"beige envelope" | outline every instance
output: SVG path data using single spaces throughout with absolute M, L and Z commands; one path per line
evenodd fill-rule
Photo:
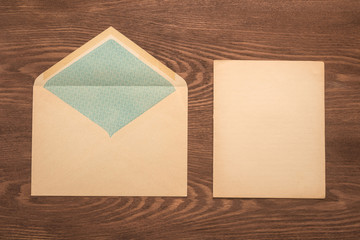
M 187 196 L 187 86 L 184 80 L 146 52 L 114 29 L 110 27 L 42 74 L 35 81 L 33 91 L 33 127 L 31 195 L 102 196 Z M 90 96 L 95 88 L 102 89 L 116 93 L 118 89 L 126 93 L 143 89 L 146 93 L 144 97 L 167 90 L 158 84 L 146 84 L 142 86 L 138 83 L 128 86 L 110 86 L 106 81 L 103 85 L 89 86 L 77 86 L 78 83 L 64 80 L 64 85 L 54 87 L 63 93 L 63 99 L 44 87 L 49 79 L 53 79 L 73 64 L 79 64 L 78 60 L 91 53 L 109 40 L 126 50 L 170 83 L 168 87 L 174 87 L 173 91 L 137 117 L 124 125 L 117 131 L 109 132 L 83 113 L 65 101 L 73 102 L 72 96 L 68 99 L 69 92 L 75 92 L 74 98 L 78 97 L 76 90 L 81 88 L 80 97 L 88 88 Z M 106 116 L 111 116 L 112 104 L 108 111 L 101 109 L 94 118 L 106 121 Z M 108 73 L 108 69 L 97 70 L 97 66 L 91 66 L 88 71 L 94 71 L 90 77 Z M 123 70 L 131 77 L 131 71 L 138 71 L 131 66 Z M 81 108 L 92 109 L 82 103 Z M 137 106 L 136 100 L 132 105 L 135 110 Z M 139 102 L 146 104 L 142 97 Z M 82 67 L 88 63 L 81 61 Z M 97 101 L 86 95 L 93 102 Z M 128 110 L 132 112 L 132 108 L 128 106 Z M 101 113 L 106 113 L 103 117 Z
M 214 178 L 213 185 L 214 197 L 274 198 L 325 198 L 325 147 L 324 124 L 324 62 L 300 61 L 254 61 L 220 60 L 214 62 Z

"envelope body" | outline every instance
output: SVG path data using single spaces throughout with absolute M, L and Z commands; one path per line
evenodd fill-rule
M 43 74 L 35 81 L 33 92 L 33 130 L 31 195 L 60 196 L 187 196 L 187 89 L 185 81 L 115 30 L 110 28 L 80 48 Z M 119 52 L 119 65 L 98 49 L 110 43 L 122 51 L 126 52 L 126 56 Z M 162 81 L 148 83 L 151 74 Z M 109 82 L 109 78 L 113 78 L 115 82 Z M 120 77 L 125 78 L 117 83 Z M 144 78 L 136 80 L 139 76 Z

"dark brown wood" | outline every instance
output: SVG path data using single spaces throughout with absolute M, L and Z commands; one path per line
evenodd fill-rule
M 254 0 L 232 1 L 106 1 L 92 0 L 46 1 L 34 0 L 30 1 L 0 0 L 0 220 L 0 239 L 360 239 L 360 2 L 355 0 L 328 0 L 258 1 Z M 110 24 L 179 74 L 187 81 L 189 89 L 189 179 L 188 198 L 135 197 L 30 197 L 31 161 L 32 85 L 36 77 L 71 52 L 110 26 Z M 326 61 L 326 148 L 327 196 L 325 200 L 274 199 L 212 199 L 212 151 L 213 59 L 252 59 L 315 60 Z

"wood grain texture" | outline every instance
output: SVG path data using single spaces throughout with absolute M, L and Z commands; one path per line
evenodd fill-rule
M 212 1 L 208 0 L 190 1 L 106 1 L 92 0 L 50 1 L 30 0 L 8 1 L 0 0 L 0 235 L 0 239 L 360 239 L 360 2 L 355 0 L 296 0 L 258 1 L 254 0 Z M 134 197 L 30 197 L 31 155 L 32 91 L 33 82 L 38 75 L 109 26 L 114 27 L 187 80 L 189 91 L 189 179 L 188 198 Z M 212 151 L 213 59 L 246 59 L 315 60 L 326 61 L 326 148 L 327 196 L 325 200 L 274 199 L 212 199 Z

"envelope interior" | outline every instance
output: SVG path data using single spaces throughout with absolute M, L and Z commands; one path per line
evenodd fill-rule
M 170 82 L 123 47 L 113 39 L 109 39 L 52 77 L 45 83 L 44 87 L 51 92 L 107 131 L 110 136 L 170 94 L 176 90 Z

